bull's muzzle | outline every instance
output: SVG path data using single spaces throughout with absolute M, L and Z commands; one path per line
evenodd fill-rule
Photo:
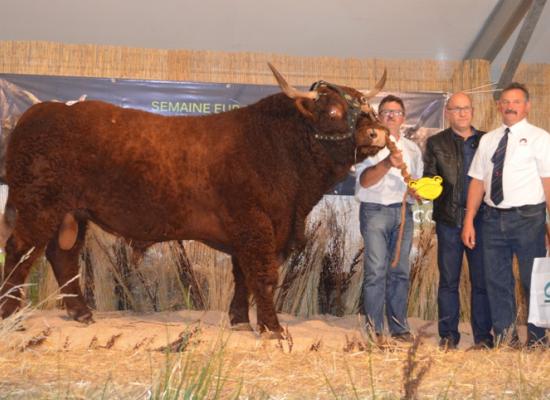
M 387 133 L 385 128 L 371 127 L 364 132 L 360 132 L 358 140 L 358 144 L 361 146 L 367 146 L 384 147 L 386 144 L 386 139 Z
M 385 128 L 377 126 L 370 126 L 366 127 L 360 127 L 356 134 L 356 145 L 358 149 L 359 154 L 363 156 L 371 156 L 375 155 L 379 151 L 386 146 L 387 132 Z

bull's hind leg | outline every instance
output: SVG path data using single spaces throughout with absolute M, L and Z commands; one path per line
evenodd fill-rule
M 248 301 L 249 293 L 248 288 L 246 284 L 245 277 L 243 273 L 236 257 L 232 257 L 232 268 L 234 279 L 234 294 L 230 306 L 229 314 L 232 327 L 235 330 L 252 330 L 249 320 L 249 305 Z
M 14 313 L 21 305 L 22 286 L 25 282 L 33 263 L 41 253 L 44 245 L 32 242 L 24 239 L 19 230 L 16 228 L 6 243 L 6 259 L 3 274 L 0 285 L 0 317 L 5 318 Z
M 67 310 L 68 315 L 75 320 L 84 323 L 93 323 L 92 313 L 85 303 L 80 287 L 79 279 L 76 278 L 79 272 L 79 266 L 78 262 L 80 251 L 84 243 L 87 224 L 87 220 L 78 220 L 78 231 L 74 237 L 72 236 L 69 242 L 73 244 L 70 248 L 66 249 L 68 242 L 63 240 L 64 226 L 61 225 L 57 236 L 51 239 L 46 248 L 46 256 L 51 265 L 62 294 L 67 295 L 63 298 L 63 302 Z

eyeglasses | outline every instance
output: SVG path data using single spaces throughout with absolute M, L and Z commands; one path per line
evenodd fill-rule
M 464 107 L 461 107 L 447 108 L 447 112 L 448 111 L 453 114 L 460 114 L 461 110 L 462 111 L 465 113 L 469 113 L 472 111 L 472 107 L 468 106 Z
M 393 116 L 391 117 L 397 116 L 395 117 L 400 117 L 404 115 L 404 112 L 401 110 L 383 110 L 379 113 L 382 117 Z

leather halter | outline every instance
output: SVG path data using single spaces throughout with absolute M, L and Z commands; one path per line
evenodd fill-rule
M 339 86 L 321 80 L 316 82 L 311 86 L 310 90 L 316 90 L 321 87 L 327 87 L 337 92 L 346 102 L 348 106 L 347 115 L 347 120 L 348 132 L 343 134 L 327 135 L 317 133 L 313 134 L 315 138 L 321 140 L 338 141 L 351 138 L 355 133 L 357 129 L 356 125 L 358 117 L 362 114 L 361 105 L 359 101 L 343 91 Z M 325 95 L 327 94 L 320 93 L 320 95 Z

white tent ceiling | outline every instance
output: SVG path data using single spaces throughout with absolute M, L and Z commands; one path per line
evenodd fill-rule
M 155 0 L 0 0 L 0 40 L 42 40 L 69 43 L 88 43 L 153 48 L 280 53 L 301 56 L 326 56 L 362 58 L 421 59 L 462 60 L 474 42 L 492 11 L 499 2 L 518 2 L 523 0 L 342 0 L 335 1 L 317 0 L 280 0 L 276 1 L 242 0 Z M 550 63 L 550 6 L 546 5 L 522 59 L 526 63 Z M 492 63 L 495 76 L 507 60 L 521 23 Z

